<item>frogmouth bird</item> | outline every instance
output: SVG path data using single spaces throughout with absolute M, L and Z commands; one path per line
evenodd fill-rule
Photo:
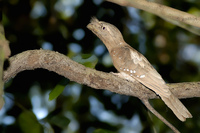
M 122 77 L 131 81 L 135 81 L 136 80 L 155 92 L 155 93 L 159 95 L 164 102 L 173 112 L 181 121 L 185 121 L 186 118 L 191 118 L 192 116 L 190 113 L 177 97 L 174 96 L 165 82 L 161 76 L 154 68 L 144 56 L 129 45 L 125 42 L 121 33 L 115 26 L 111 24 L 106 22 L 100 21 L 97 18 L 93 17 L 87 27 L 89 29 L 101 39 L 107 48 L 109 52 L 113 62 L 114 67 L 119 71 L 119 73 Z

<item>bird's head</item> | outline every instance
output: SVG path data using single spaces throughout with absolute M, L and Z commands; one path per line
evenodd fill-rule
M 88 30 L 89 29 L 102 40 L 107 47 L 110 47 L 107 45 L 112 45 L 116 47 L 118 45 L 122 45 L 124 41 L 121 33 L 114 25 L 107 23 L 103 21 L 99 21 L 97 18 L 93 17 L 90 22 L 87 26 Z

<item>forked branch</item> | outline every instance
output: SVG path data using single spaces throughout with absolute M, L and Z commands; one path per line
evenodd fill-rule
M 29 50 L 31 51 L 26 51 L 19 54 L 10 58 L 9 59 L 9 67 L 4 72 L 3 79 L 5 82 L 17 75 L 20 72 L 26 70 L 32 70 L 40 68 L 47 69 L 67 78 L 72 81 L 89 86 L 96 89 L 102 89 L 121 94 L 137 97 L 143 101 L 146 107 L 166 124 L 174 131 L 178 132 L 179 131 L 168 122 L 157 112 L 151 106 L 148 102 L 149 99 L 154 99 L 159 97 L 155 93 L 148 89 L 137 81 L 133 82 L 128 81 L 112 74 L 98 71 L 94 69 L 88 68 L 72 60 L 66 56 L 56 52 L 45 50 Z M 179 98 L 183 98 L 200 97 L 200 82 L 192 82 L 188 83 L 183 83 L 169 84 L 171 92 Z

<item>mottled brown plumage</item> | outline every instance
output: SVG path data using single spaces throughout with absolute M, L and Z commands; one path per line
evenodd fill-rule
M 101 39 L 106 46 L 111 56 L 114 65 L 116 69 L 120 72 L 121 76 L 122 77 L 127 79 L 131 81 L 137 80 L 138 81 L 155 92 L 157 94 L 158 94 L 165 103 L 174 113 L 181 121 L 185 121 L 186 118 L 191 118 L 192 116 L 190 113 L 182 103 L 173 95 L 164 81 L 160 75 L 153 67 L 145 57 L 126 43 L 123 38 L 121 33 L 116 27 L 111 24 L 102 21 L 98 21 L 96 18 L 92 18 L 90 23 L 87 27 L 95 34 Z

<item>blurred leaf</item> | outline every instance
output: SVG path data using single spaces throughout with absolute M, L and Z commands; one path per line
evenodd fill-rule
M 48 120 L 48 123 L 52 124 L 50 125 L 55 125 L 61 128 L 66 128 L 70 122 L 70 121 L 66 116 L 59 112 L 63 111 L 62 110 L 62 108 L 57 108 L 57 109 L 51 112 L 45 119 L 47 122 Z
M 115 133 L 113 132 L 108 130 L 102 129 L 98 129 L 93 132 L 94 133 Z
M 72 58 L 72 60 L 73 60 L 85 66 L 90 68 L 94 68 L 96 65 L 98 61 L 98 59 L 95 55 L 89 54 L 80 54 L 82 55 L 78 55 Z
M 199 8 L 193 7 L 191 7 L 188 12 L 188 13 L 192 14 L 196 16 L 199 16 L 200 15 L 200 11 Z M 190 19 L 192 18 L 187 18 Z
M 42 126 L 37 120 L 36 116 L 30 111 L 25 111 L 21 113 L 18 118 L 19 123 L 21 130 L 25 133 L 43 133 L 43 129 Z
M 65 87 L 69 82 L 69 80 L 68 79 L 64 79 L 60 81 L 56 86 L 50 93 L 49 95 L 49 99 L 50 101 L 58 97 L 63 91 Z
M 61 114 L 57 114 L 59 115 L 49 116 L 49 118 L 48 119 L 50 123 L 55 125 L 63 129 L 67 127 L 70 122 L 70 120 L 68 118 Z

